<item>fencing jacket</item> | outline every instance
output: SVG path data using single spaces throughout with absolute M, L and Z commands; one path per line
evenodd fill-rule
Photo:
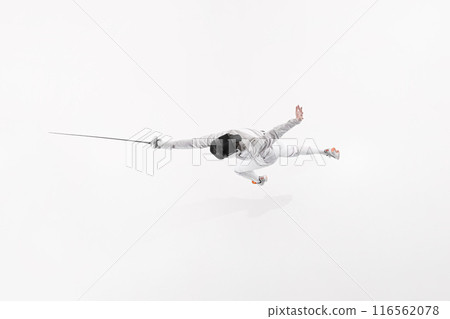
M 259 130 L 247 128 L 245 129 L 234 129 L 204 136 L 197 138 L 178 140 L 170 140 L 159 145 L 157 145 L 157 148 L 189 149 L 194 148 L 204 148 L 209 147 L 214 140 L 225 134 L 237 134 L 241 136 L 242 140 L 240 143 L 240 152 L 236 155 L 241 159 L 253 159 L 262 165 L 269 165 L 275 162 L 277 158 L 272 147 L 274 142 L 285 134 L 289 130 L 300 123 L 301 121 L 295 119 L 291 119 L 285 123 L 281 124 L 266 132 Z

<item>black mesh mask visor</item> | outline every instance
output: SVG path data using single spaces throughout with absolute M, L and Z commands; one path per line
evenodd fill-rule
M 216 139 L 211 143 L 210 147 L 210 151 L 215 157 L 219 159 L 223 159 L 228 157 L 233 154 L 236 153 L 238 144 L 242 139 L 240 135 L 229 134 L 225 134 Z

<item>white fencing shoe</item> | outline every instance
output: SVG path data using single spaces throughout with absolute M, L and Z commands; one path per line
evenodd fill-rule
M 340 156 L 340 153 L 338 149 L 337 151 L 334 147 L 330 149 L 325 149 L 324 151 L 325 155 L 336 159 L 339 160 Z
M 257 184 L 261 186 L 265 184 L 264 183 L 268 181 L 268 179 L 267 175 L 263 175 L 265 176 L 259 176 L 259 182 L 252 181 L 253 184 Z

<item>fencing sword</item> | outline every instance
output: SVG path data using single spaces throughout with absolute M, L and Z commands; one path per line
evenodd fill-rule
M 69 133 L 53 132 L 49 132 L 47 133 L 58 135 L 74 136 L 81 137 L 95 138 L 102 139 L 115 140 L 122 141 L 139 143 L 143 143 L 147 144 L 154 145 L 157 139 L 158 138 L 156 138 L 151 141 L 146 141 L 127 139 L 111 137 L 108 137 L 91 135 L 75 134 Z

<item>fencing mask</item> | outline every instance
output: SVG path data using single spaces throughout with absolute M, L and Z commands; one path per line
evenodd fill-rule
M 240 135 L 230 134 L 225 134 L 216 139 L 211 143 L 210 147 L 210 151 L 216 158 L 221 159 L 226 158 L 237 151 L 237 147 L 239 143 L 242 139 Z

